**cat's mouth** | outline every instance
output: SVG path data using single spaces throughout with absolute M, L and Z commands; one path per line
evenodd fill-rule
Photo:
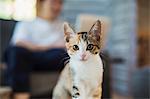
M 87 61 L 87 59 L 85 58 L 81 58 L 80 61 Z

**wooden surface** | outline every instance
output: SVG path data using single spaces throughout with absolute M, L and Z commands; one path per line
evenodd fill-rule
M 0 99 L 10 99 L 11 89 L 8 87 L 0 87 Z
M 137 0 L 138 2 L 137 1 L 138 10 L 137 8 L 138 13 L 137 28 L 138 26 L 137 30 L 138 34 L 138 63 L 139 67 L 149 66 L 150 64 L 150 46 L 149 48 L 150 42 L 150 16 L 149 12 L 150 8 L 150 0 Z
M 112 98 L 110 99 L 134 99 L 130 96 L 124 96 L 115 92 L 112 93 Z

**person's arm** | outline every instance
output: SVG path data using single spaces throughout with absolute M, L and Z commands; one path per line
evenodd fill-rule
M 59 32 L 59 35 L 58 33 L 59 37 L 59 38 L 56 42 L 56 43 L 49 46 L 51 49 L 51 47 L 56 48 L 65 48 L 65 43 L 63 29 L 63 25 L 61 25 L 59 29 L 58 28 Z
M 33 51 L 39 50 L 43 50 L 45 49 L 40 46 L 33 44 L 30 39 L 31 39 L 30 36 L 31 35 L 29 31 L 28 30 L 28 25 L 31 25 L 29 23 L 25 22 L 18 22 L 15 28 L 14 35 L 13 35 L 11 43 L 15 46 L 17 46 L 25 48 Z
M 16 44 L 16 46 L 27 48 L 28 50 L 35 51 L 43 51 L 54 48 L 65 48 L 65 47 L 64 43 L 60 42 L 57 42 L 57 44 L 54 44 L 46 46 L 37 45 L 30 43 L 32 42 L 24 41 L 17 41 Z
M 34 51 L 38 51 L 47 50 L 47 49 L 46 45 L 45 47 L 34 44 L 32 42 L 20 40 L 21 41 L 17 41 L 16 43 L 16 46 L 27 48 L 29 50 Z
M 63 27 L 57 30 L 60 30 L 58 34 L 59 36 L 59 37 L 55 42 L 55 43 L 48 46 L 47 45 L 47 49 L 56 48 L 65 48 L 65 42 L 64 38 Z M 46 48 L 46 47 L 45 46 L 45 48 Z
M 65 48 L 65 44 L 63 40 L 59 40 L 54 44 L 50 45 L 49 48 Z
M 30 37 L 31 34 L 30 33 L 28 30 L 28 27 L 27 26 L 31 24 L 27 23 L 19 22 L 16 27 L 14 33 L 13 38 L 12 40 L 15 45 L 16 46 L 23 47 L 28 49 L 32 51 L 42 51 L 54 48 L 65 48 L 65 43 L 64 45 L 63 37 L 59 37 L 61 38 L 57 40 L 56 43 L 48 45 L 41 45 L 35 44 L 33 43 L 31 38 Z

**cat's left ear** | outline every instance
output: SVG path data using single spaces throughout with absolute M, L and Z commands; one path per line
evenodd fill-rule
M 63 26 L 64 28 L 64 34 L 66 42 L 69 42 L 69 39 L 75 35 L 75 33 L 71 26 L 68 24 L 70 23 L 64 22 Z
M 98 41 L 100 41 L 101 37 L 101 24 L 100 20 L 97 20 L 95 23 L 95 25 L 94 23 L 89 32 L 89 36 L 90 35 L 96 39 Z

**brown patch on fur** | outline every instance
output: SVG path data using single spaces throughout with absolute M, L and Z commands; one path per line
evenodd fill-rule
M 89 50 L 92 54 L 98 54 L 100 52 L 101 44 L 101 37 L 102 39 L 101 34 L 101 22 L 98 20 L 92 27 L 89 32 L 79 32 L 75 34 L 74 32 L 73 36 L 69 36 L 72 35 L 67 33 L 67 32 L 65 34 L 66 46 L 69 53 L 70 54 L 76 53 L 75 52 L 74 48 L 73 50 L 73 45 L 78 45 L 81 41 L 82 39 L 87 45 L 88 47 L 88 44 L 92 44 L 94 45 L 93 49 Z M 65 28 L 66 32 L 67 30 L 67 28 Z M 71 27 L 67 27 L 69 28 Z M 68 29 L 70 30 L 72 29 Z
M 68 51 L 69 51 L 70 54 L 72 54 L 76 52 L 73 48 L 73 45 L 78 45 L 81 41 L 82 40 L 86 42 L 88 47 L 88 44 L 93 44 L 94 45 L 92 50 L 88 50 L 93 54 L 95 54 L 99 53 L 100 49 L 100 41 L 97 41 L 97 39 L 91 35 L 90 35 L 86 32 L 80 32 L 76 34 L 75 33 L 74 37 L 69 38 L 68 42 L 66 42 L 66 46 Z
M 93 37 L 90 35 L 88 37 L 88 41 L 89 43 L 94 45 L 93 49 L 90 51 L 92 54 L 96 54 L 99 53 L 101 47 L 100 44 L 101 46 L 100 41 L 98 41 Z
M 75 35 L 75 36 L 70 38 L 68 43 L 67 41 L 66 43 L 66 47 L 70 55 L 71 54 L 72 54 L 76 52 L 73 48 L 73 45 L 78 45 L 80 41 L 79 36 Z
M 97 48 L 98 46 L 100 50 L 102 43 L 101 45 L 102 40 L 101 42 L 102 38 L 101 31 L 101 23 L 98 19 L 93 26 L 91 28 L 89 32 L 89 41 L 90 41 L 97 45 Z
M 96 98 L 100 98 L 102 94 L 102 87 L 100 86 L 98 86 L 97 90 L 95 90 L 94 94 L 93 92 L 93 97 Z

